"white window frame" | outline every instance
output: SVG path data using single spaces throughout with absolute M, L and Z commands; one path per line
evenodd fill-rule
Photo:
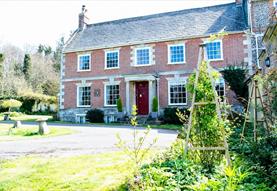
M 187 84 L 186 78 L 185 80 L 168 80 L 168 105 L 171 106 L 186 106 L 188 102 L 188 97 L 186 84 Z M 171 103 L 170 94 L 170 86 L 173 85 L 184 85 L 186 89 L 186 103 Z
M 185 43 L 180 43 L 178 44 L 172 44 L 168 45 L 168 64 L 185 64 L 186 62 L 186 53 L 185 55 L 186 51 Z M 175 46 L 183 46 L 184 61 L 182 62 L 171 62 L 171 53 L 170 48 Z
M 91 71 L 91 54 L 79 54 L 77 58 L 78 59 L 77 64 L 77 71 L 80 72 Z M 89 69 L 84 70 L 80 69 L 80 57 L 82 57 L 83 56 L 89 56 Z
M 277 10 L 277 0 L 273 0 L 273 8 L 274 6 Z
M 120 67 L 120 51 L 118 50 L 106 50 L 105 53 L 105 68 L 106 70 L 113 69 L 119 69 Z M 110 53 L 117 53 L 118 55 L 118 66 L 116 67 L 107 67 L 107 54 Z
M 86 108 L 91 107 L 92 103 L 92 97 L 91 99 L 92 95 L 90 91 L 90 100 L 91 104 L 89 105 L 79 105 L 79 95 L 80 97 L 79 92 L 79 88 L 84 87 L 90 87 L 92 91 L 92 89 L 91 84 L 78 84 L 77 87 L 77 95 L 76 99 L 77 97 L 76 102 L 78 104 L 76 104 L 78 108 Z
M 135 48 L 135 55 L 134 66 L 139 67 L 148 66 L 153 65 L 152 62 L 152 58 L 153 60 L 152 55 L 152 48 L 150 47 L 137 47 L 139 48 Z M 145 50 L 143 49 L 148 49 L 149 51 L 149 63 L 147 64 L 141 65 L 137 64 L 137 50 Z
M 116 104 L 112 105 L 107 104 L 107 100 L 106 96 L 107 90 L 107 86 L 114 85 L 119 85 L 119 97 L 120 95 L 120 81 L 116 81 L 114 82 L 110 83 L 112 82 L 104 82 L 104 106 L 107 107 L 113 107 L 118 106 Z
M 207 60 L 210 61 L 220 61 L 224 60 L 223 57 L 224 59 L 223 52 L 223 43 L 221 39 L 220 40 L 206 41 L 205 40 L 205 44 L 212 43 L 220 42 L 220 48 L 221 54 L 221 58 L 215 59 L 208 59 L 208 54 L 207 47 L 205 47 L 205 50 L 207 54 L 206 53 L 207 57 Z

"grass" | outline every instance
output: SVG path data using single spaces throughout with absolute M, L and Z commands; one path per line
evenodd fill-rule
M 53 116 L 49 115 L 25 115 L 27 114 L 13 112 L 10 118 L 10 119 L 14 121 L 18 120 L 23 121 L 27 121 L 32 122 L 42 118 L 50 120 L 50 121 L 53 120 Z M 3 121 L 4 117 L 4 115 L 2 112 L 0 115 L 0 121 Z
M 14 120 L 18 120 L 28 122 L 34 122 L 38 119 L 45 118 L 49 119 L 47 121 L 49 122 L 65 124 L 75 124 L 75 123 L 59 121 L 55 121 L 51 115 L 29 115 L 18 113 L 11 117 L 11 120 L 16 121 Z M 182 126 L 183 125 L 167 124 L 163 124 L 159 125 L 150 125 L 151 128 L 156 129 L 162 129 L 177 130 L 181 130 Z M 111 123 L 107 124 L 103 123 L 85 123 L 87 124 L 105 126 L 112 126 L 110 127 L 119 126 L 128 126 L 128 124 L 124 123 L 120 123 L 114 122 L 116 123 Z M 0 113 L 0 121 L 4 120 L 3 119 L 3 114 Z M 147 127 L 149 125 L 142 125 L 143 127 Z
M 17 191 L 21 190 L 36 191 L 46 191 L 50 190 L 69 191 L 82 190 L 97 191 L 126 190 L 125 183 L 127 178 L 133 177 L 134 167 L 128 158 L 127 155 L 121 152 L 112 152 L 110 153 L 69 157 L 53 157 L 49 158 L 45 157 L 36 157 L 32 156 L 24 157 L 8 161 L 8 160 L 0 162 L 0 191 Z
M 26 126 L 24 125 L 23 127 L 15 129 L 11 129 L 12 125 L 8 124 L 0 124 L 0 141 L 12 141 L 21 139 L 40 138 L 56 136 L 72 134 L 72 133 L 76 133 L 78 131 L 71 129 L 67 128 L 55 127 L 49 127 L 50 129 L 50 133 L 46 135 L 40 135 L 38 132 L 38 127 L 34 126 Z

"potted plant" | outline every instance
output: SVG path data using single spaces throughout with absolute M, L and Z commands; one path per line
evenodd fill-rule
M 121 98 L 119 96 L 119 99 L 117 101 L 117 106 L 118 114 L 118 118 L 121 119 L 124 117 L 123 107 Z
M 155 119 L 157 119 L 158 115 L 158 100 L 156 96 L 155 96 L 152 101 L 152 108 L 151 117 Z

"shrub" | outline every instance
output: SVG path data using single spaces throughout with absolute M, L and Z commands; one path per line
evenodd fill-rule
M 118 112 L 122 112 L 123 110 L 123 106 L 121 98 L 119 96 L 119 99 L 117 101 L 117 106 Z
M 246 100 L 248 99 L 248 87 L 246 83 L 245 84 L 247 72 L 244 68 L 240 68 L 235 66 L 229 66 L 222 71 L 224 78 L 230 87 L 230 89 L 234 91 L 238 97 L 238 98 Z
M 20 111 L 28 114 L 33 112 L 32 110 L 35 104 L 44 103 L 49 105 L 52 104 L 57 104 L 57 97 L 53 96 L 49 96 L 37 93 L 29 92 L 19 95 L 11 96 L 2 96 L 1 95 L 0 100 L 10 99 L 14 99 L 18 100 L 22 102 L 22 106 L 20 107 Z M 3 110 L 0 106 L 0 111 L 5 111 L 7 110 Z M 49 112 L 50 111 L 46 112 L 49 113 Z
M 152 112 L 158 112 L 158 100 L 156 96 L 155 96 L 152 101 Z
M 168 124 L 182 124 L 182 122 L 180 121 L 178 116 L 177 115 L 178 110 L 186 115 L 190 114 L 189 113 L 188 109 L 171 108 L 165 108 L 164 110 L 163 123 Z
M 86 115 L 86 118 L 89 122 L 94 123 L 100 123 L 104 122 L 104 114 L 102 110 L 98 109 L 92 109 L 88 111 Z
M 0 107 L 5 108 L 7 108 L 9 111 L 9 113 L 11 109 L 16 108 L 20 108 L 22 104 L 20 101 L 14 99 L 11 99 L 7 100 L 2 100 L 0 103 Z

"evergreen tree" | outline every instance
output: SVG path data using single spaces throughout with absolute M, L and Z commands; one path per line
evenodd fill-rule
M 2 78 L 3 70 L 3 64 L 4 58 L 4 54 L 0 53 L 0 78 Z
M 23 66 L 23 70 L 22 70 L 26 80 L 28 81 L 30 78 L 31 70 L 30 72 L 31 68 L 31 59 L 29 54 L 25 54 L 24 59 Z
M 3 69 L 4 55 L 3 53 L 0 53 L 0 81 L 1 95 L 3 95 L 3 79 L 2 81 L 3 75 Z
M 57 42 L 57 46 L 55 51 L 54 52 L 53 58 L 54 60 L 54 64 L 53 66 L 56 72 L 59 72 L 60 70 L 60 66 L 61 60 L 62 50 L 65 44 L 64 39 L 64 37 L 63 37 Z

